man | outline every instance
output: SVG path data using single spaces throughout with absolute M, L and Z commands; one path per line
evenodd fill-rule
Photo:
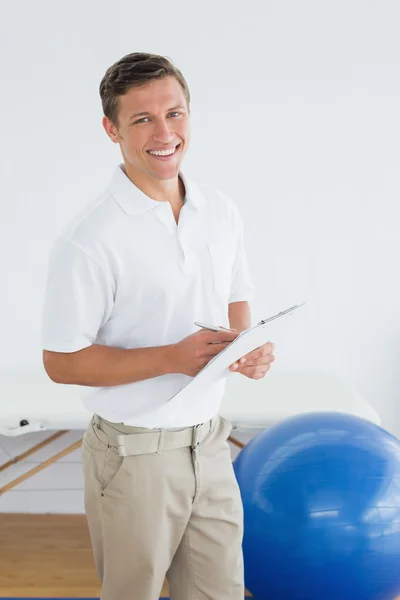
M 43 360 L 47 374 L 55 382 L 89 387 L 84 404 L 94 416 L 84 436 L 82 452 L 85 487 L 85 507 L 97 570 L 102 583 L 102 600 L 157 600 L 167 575 L 172 600 L 242 600 L 244 594 L 242 555 L 242 505 L 227 442 L 230 426 L 218 413 L 226 382 L 217 382 L 200 397 L 182 405 L 173 397 L 217 354 L 250 325 L 249 301 L 253 292 L 243 245 L 242 220 L 234 204 L 216 189 L 189 179 L 180 168 L 190 142 L 190 94 L 181 72 L 165 57 L 134 52 L 108 68 L 99 87 L 104 113 L 103 126 L 110 139 L 119 145 L 123 158 L 107 190 L 74 219 L 57 239 L 51 252 L 43 314 Z M 272 344 L 267 344 L 231 366 L 231 370 L 256 380 L 264 377 L 274 359 Z M 194 321 L 219 325 L 232 330 L 215 332 L 196 328 Z

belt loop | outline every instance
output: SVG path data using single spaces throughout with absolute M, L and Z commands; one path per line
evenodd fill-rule
M 199 445 L 201 440 L 201 429 L 199 424 L 194 426 L 193 425 L 192 438 L 192 446 L 191 444 L 192 449 L 196 449 Z
M 122 457 L 126 457 L 128 455 L 127 452 L 125 444 L 124 435 L 122 434 L 120 434 L 116 436 L 116 441 L 118 450 L 118 454 Z
M 165 434 L 165 429 L 160 429 L 159 434 L 157 450 L 156 452 L 159 453 L 161 452 L 163 448 L 162 448 L 164 440 Z

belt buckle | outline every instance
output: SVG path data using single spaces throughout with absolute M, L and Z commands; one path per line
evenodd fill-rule
M 193 426 L 192 435 L 192 449 L 196 449 L 200 444 L 201 440 L 201 424 L 200 424 Z

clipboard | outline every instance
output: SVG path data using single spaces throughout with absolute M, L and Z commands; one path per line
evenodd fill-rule
M 305 303 L 293 306 L 270 317 L 262 320 L 254 326 L 242 332 L 223 350 L 212 359 L 209 362 L 200 372 L 169 400 L 184 400 L 198 394 L 203 390 L 216 383 L 225 379 L 233 373 L 228 369 L 232 364 L 243 356 L 265 344 L 269 341 L 270 334 L 267 326 L 270 322 L 292 313 L 299 308 L 305 305 Z

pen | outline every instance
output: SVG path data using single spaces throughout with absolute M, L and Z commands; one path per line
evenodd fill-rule
M 303 306 L 306 302 L 301 303 L 303 304 L 295 305 L 268 318 L 262 320 L 257 323 L 257 326 L 266 325 L 267 323 L 284 315 L 289 314 L 299 307 Z M 215 332 L 224 331 L 228 331 L 233 332 L 234 330 L 218 326 L 206 324 L 199 322 L 195 322 L 195 325 L 201 328 Z
M 224 331 L 228 331 L 232 332 L 234 330 L 226 328 L 218 326 L 214 326 L 212 325 L 206 324 L 199 322 L 195 322 L 194 324 L 199 327 L 201 328 L 215 332 Z

